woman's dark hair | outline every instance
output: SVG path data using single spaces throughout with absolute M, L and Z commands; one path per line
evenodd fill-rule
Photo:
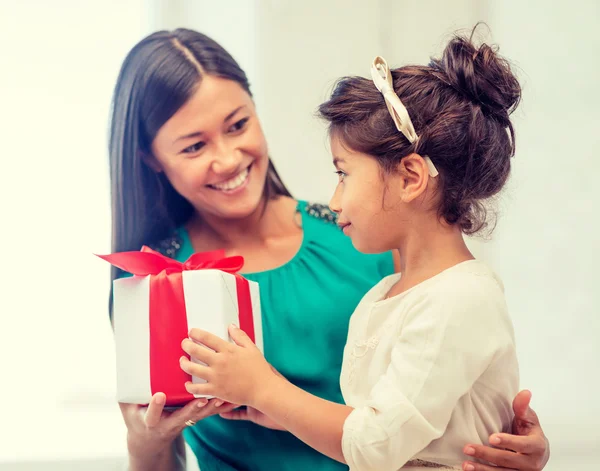
M 371 80 L 359 77 L 346 77 L 339 80 L 330 99 L 319 107 L 319 115 L 329 122 L 329 134 L 335 134 L 350 149 L 373 156 L 387 173 L 393 171 L 402 158 L 413 153 L 430 157 L 439 172 L 440 184 L 439 215 L 450 224 L 458 225 L 465 234 L 474 234 L 486 226 L 486 212 L 484 202 L 498 193 L 507 181 L 515 148 L 514 130 L 509 117 L 520 101 L 521 88 L 508 63 L 497 54 L 497 49 L 486 44 L 476 47 L 471 39 L 456 35 L 447 45 L 440 59 L 433 59 L 428 66 L 405 66 L 392 71 L 394 89 L 406 107 L 419 137 L 413 145 L 396 129 L 382 96 Z
M 186 103 L 196 90 L 204 75 L 216 76 L 237 82 L 251 96 L 249 83 L 245 73 L 227 51 L 216 42 L 201 33 L 184 29 L 172 31 L 160 31 L 152 34 L 141 41 L 129 52 L 120 70 L 113 97 L 109 147 L 112 211 L 112 252 L 139 250 L 142 245 L 155 243 L 167 237 L 179 226 L 185 223 L 193 213 L 192 205 L 176 192 L 163 173 L 157 173 L 146 164 L 143 157 L 151 155 L 151 144 L 160 128 Z M 270 160 L 264 192 L 266 198 L 290 194 Z M 119 270 L 113 267 L 110 282 L 119 276 Z

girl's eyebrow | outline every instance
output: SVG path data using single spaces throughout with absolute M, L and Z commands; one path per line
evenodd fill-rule
M 337 168 L 339 163 L 345 163 L 345 160 L 341 158 L 337 157 L 334 157 L 333 161 L 333 165 Z

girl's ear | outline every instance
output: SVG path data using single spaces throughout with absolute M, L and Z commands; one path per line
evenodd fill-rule
M 426 190 L 429 179 L 429 170 L 426 162 L 419 154 L 413 153 L 401 159 L 397 169 L 398 172 L 401 176 L 401 181 L 402 201 L 406 203 L 413 201 L 421 195 Z

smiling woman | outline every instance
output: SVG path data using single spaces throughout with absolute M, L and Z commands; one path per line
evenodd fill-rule
M 201 224 L 200 212 L 205 219 L 211 217 L 242 218 L 260 210 L 260 203 L 278 195 L 290 196 L 268 156 L 267 144 L 257 117 L 247 78 L 233 58 L 215 42 L 202 34 L 186 30 L 178 30 L 174 33 L 158 32 L 141 41 L 130 53 L 123 64 L 115 89 L 110 141 L 113 221 L 112 251 L 138 250 L 143 244 L 161 241 L 183 223 L 194 225 Z M 112 280 L 121 274 L 117 269 L 113 269 Z
M 243 217 L 254 210 L 262 199 L 269 163 L 267 144 L 251 97 L 236 81 L 210 76 L 203 77 L 197 89 L 187 103 L 183 106 L 161 127 L 152 143 L 150 156 L 145 157 L 157 172 L 163 172 L 175 190 L 197 209 L 196 218 L 199 212 L 226 218 Z M 210 109 L 210 115 L 202 111 Z

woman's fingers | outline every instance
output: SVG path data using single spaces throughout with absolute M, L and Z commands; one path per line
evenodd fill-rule
M 546 443 L 542 434 L 533 434 L 525 436 L 514 435 L 502 433 L 498 433 L 493 435 L 490 439 L 490 441 L 493 445 L 514 451 L 520 453 L 528 455 L 541 454 L 545 451 Z
M 249 421 L 248 413 L 247 409 L 239 409 L 237 410 L 233 410 L 226 412 L 221 412 L 220 415 L 223 418 L 229 420 L 240 420 Z
M 157 426 L 160 422 L 166 401 L 166 394 L 160 392 L 153 395 L 144 415 L 144 422 L 147 428 L 153 428 Z
M 517 470 L 509 468 L 490 466 L 481 463 L 469 462 L 464 462 L 462 466 L 463 471 L 517 471 Z
M 155 393 L 147 407 L 134 404 L 119 404 L 129 428 L 134 427 L 130 430 L 136 430 L 150 432 L 154 435 L 177 435 L 186 427 L 192 425 L 206 417 L 223 412 L 228 412 L 239 406 L 216 398 L 209 400 L 205 398 L 200 398 L 193 400 L 179 408 L 172 411 L 165 411 L 166 395 L 162 393 Z

